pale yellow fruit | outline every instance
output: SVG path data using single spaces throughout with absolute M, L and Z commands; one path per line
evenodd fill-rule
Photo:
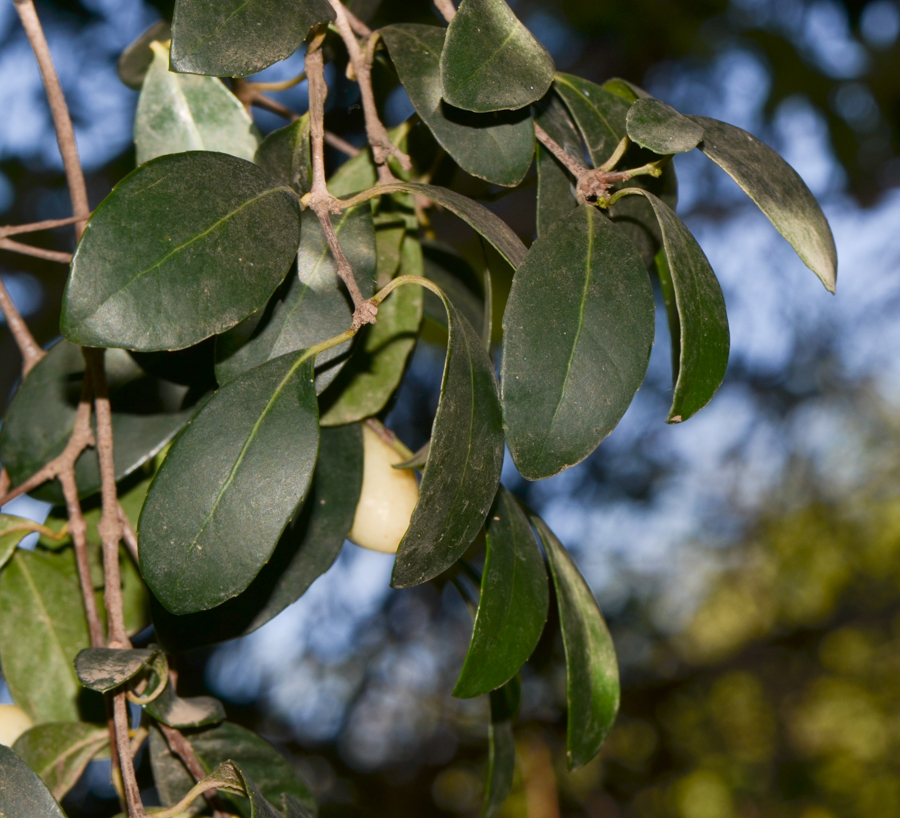
M 392 464 L 401 463 L 405 459 L 365 424 L 363 430 L 364 452 L 364 467 L 362 489 L 349 537 L 351 541 L 365 548 L 385 553 L 396 553 L 400 542 L 409 525 L 411 516 L 418 499 L 418 485 L 413 469 L 393 469 Z
M 0 745 L 12 746 L 19 736 L 33 726 L 32 720 L 19 706 L 12 704 L 0 705 Z

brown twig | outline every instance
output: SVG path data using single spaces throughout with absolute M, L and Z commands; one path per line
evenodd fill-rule
M 33 367 L 44 357 L 45 353 L 36 342 L 24 320 L 12 301 L 4 284 L 0 278 L 0 311 L 3 315 L 22 356 L 23 362 L 23 376 L 27 376 Z
M 348 22 L 353 31 L 360 37 L 366 37 L 372 34 L 372 29 L 369 27 L 362 21 L 348 8 L 344 5 L 344 11 L 347 17 Z
M 179 730 L 169 727 L 159 721 L 158 725 L 172 753 L 179 757 L 196 781 L 202 780 L 206 775 L 196 756 L 190 743 Z M 225 818 L 221 805 L 216 795 L 216 790 L 205 792 L 206 801 L 215 809 L 214 818 Z
M 123 534 L 123 539 L 136 565 L 139 565 L 139 552 L 137 535 L 120 503 L 118 508 Z
M 456 9 L 451 0 L 433 0 L 435 6 L 448 23 L 452 21 L 456 13 Z
M 68 265 L 71 262 L 72 254 L 65 252 L 48 250 L 19 242 L 6 238 L 0 238 L 0 249 L 6 250 Z
M 4 238 L 9 236 L 42 231 L 59 227 L 70 225 L 79 221 L 85 220 L 91 214 L 67 217 L 62 219 L 45 220 L 26 224 L 0 227 L 0 238 Z
M 11 482 L 9 475 L 5 468 L 0 468 L 0 497 L 6 494 L 9 489 Z
M 324 141 L 328 144 L 350 157 L 356 156 L 360 153 L 360 149 L 354 146 L 340 137 L 326 130 L 324 132 Z

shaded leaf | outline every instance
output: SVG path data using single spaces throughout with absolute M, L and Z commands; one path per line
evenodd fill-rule
M 541 538 L 550 564 L 556 594 L 566 659 L 568 716 L 567 727 L 567 763 L 570 770 L 583 766 L 595 756 L 611 728 L 618 710 L 620 695 L 618 668 L 613 643 L 602 615 L 590 589 L 566 550 L 540 517 L 532 517 Z
M 0 575 L 0 655 L 3 659 L 3 674 L 14 700 L 36 722 L 74 722 L 80 719 L 79 699 L 82 689 L 73 665 L 77 652 L 91 644 L 72 549 L 67 549 L 58 554 L 18 549 Z
M 195 783 L 194 779 L 182 762 L 176 755 L 172 753 L 160 729 L 152 723 L 149 726 L 149 753 L 153 776 L 153 781 L 161 803 L 165 807 L 170 807 L 176 804 L 188 793 Z M 198 798 L 195 805 L 202 803 Z
M 313 359 L 305 352 L 280 357 L 231 380 L 205 404 L 174 443 L 152 483 L 139 522 L 141 570 L 156 598 L 172 613 L 183 614 L 214 607 L 244 591 L 270 557 L 281 534 L 308 491 L 318 451 L 318 414 L 313 382 Z
M 33 532 L 31 520 L 7 514 L 0 514 L 0 568 L 2 568 L 14 554 L 19 543 Z
M 153 59 L 153 52 L 150 46 L 153 42 L 167 42 L 171 37 L 171 28 L 168 22 L 160 19 L 146 30 L 123 51 L 117 62 L 117 73 L 120 80 L 127 86 L 139 91 Z
M 543 97 L 553 80 L 554 66 L 551 56 L 518 19 L 504 0 L 463 0 L 448 27 L 440 62 L 442 96 L 449 104 L 468 111 L 489 112 L 506 109 L 520 109 Z
M 79 722 L 40 724 L 28 730 L 15 741 L 14 750 L 38 774 L 57 800 L 61 800 L 78 781 L 91 759 L 107 746 L 109 741 L 108 727 Z
M 420 584 L 440 574 L 457 560 L 476 536 L 489 510 L 498 486 L 503 457 L 503 442 L 501 414 L 493 365 L 477 333 L 446 296 L 442 296 L 448 315 L 448 348 L 442 381 L 440 403 L 433 423 L 430 446 L 419 498 L 408 529 L 399 546 L 391 582 L 393 587 L 400 588 Z
M 824 215 L 810 190 L 793 168 L 773 150 L 747 132 L 735 126 L 709 118 L 693 116 L 692 120 L 702 126 L 704 134 L 699 149 L 729 174 L 766 215 L 777 229 L 789 242 L 806 265 L 815 273 L 830 292 L 835 292 L 837 271 L 837 256 L 832 232 Z
M 573 177 L 553 155 L 539 142 L 536 151 L 537 179 L 537 230 L 539 235 L 546 231 L 554 222 L 565 216 L 570 215 L 577 205 Z M 564 105 L 552 90 L 537 106 L 536 121 L 555 141 L 576 159 L 582 159 L 583 145 Z
M 216 367 L 216 375 L 221 383 L 277 357 L 313 346 L 336 336 L 350 328 L 353 314 L 353 305 L 349 293 L 337 273 L 337 266 L 315 213 L 307 208 L 302 217 L 303 237 L 297 258 L 297 274 L 292 276 L 284 299 L 275 304 L 270 319 L 255 336 L 230 357 L 219 361 Z M 364 205 L 343 212 L 332 219 L 339 242 L 350 263 L 360 290 L 367 297 L 373 293 L 376 261 L 374 230 L 370 206 Z M 321 392 L 331 383 L 349 358 L 352 341 L 347 341 L 320 354 L 316 362 L 316 391 Z
M 314 581 L 332 566 L 352 525 L 362 483 L 363 464 L 361 431 L 357 424 L 321 430 L 320 449 L 312 486 L 301 510 L 282 535 L 273 555 L 250 585 L 242 594 L 210 610 L 182 616 L 173 615 L 160 605 L 154 605 L 153 618 L 157 638 L 168 651 L 177 652 L 231 639 L 256 630 L 302 596 Z
M 311 167 L 309 114 L 307 113 L 291 124 L 271 132 L 260 145 L 255 154 L 255 162 L 281 184 L 292 187 L 299 195 L 307 192 L 311 186 Z
M 14 485 L 21 484 L 63 451 L 74 427 L 85 367 L 84 357 L 78 347 L 63 340 L 53 346 L 19 386 L 8 409 L 0 434 L 0 457 Z M 108 350 L 106 357 L 106 370 L 113 414 L 114 456 L 117 481 L 128 476 L 163 448 L 187 421 L 194 410 L 169 412 L 174 398 L 180 400 L 184 392 L 144 374 L 139 366 L 123 350 Z M 100 490 L 99 459 L 95 448 L 87 448 L 76 461 L 75 474 L 80 496 L 87 497 Z M 58 504 L 64 503 L 61 487 L 56 480 L 32 492 L 32 496 Z
M 554 90 L 562 98 L 581 134 L 587 147 L 590 158 L 595 167 L 606 161 L 626 134 L 626 119 L 630 104 L 620 96 L 603 87 L 573 75 L 557 73 L 554 79 Z
M 445 38 L 445 29 L 434 26 L 415 24 L 400 24 L 378 29 L 390 52 L 392 61 L 416 111 L 429 128 L 437 141 L 462 169 L 474 176 L 499 185 L 514 186 L 522 180 L 530 167 L 535 145 L 534 129 L 528 109 L 512 112 L 477 114 L 455 108 L 442 100 L 440 60 Z
M 66 817 L 57 801 L 40 779 L 25 762 L 10 748 L 0 744 L 0 814 L 6 818 L 62 818 Z
M 174 11 L 171 56 L 172 70 L 186 73 L 241 77 L 248 76 L 290 56 L 298 49 L 313 25 L 334 20 L 335 15 L 327 0 L 227 0 L 211 3 L 204 0 L 177 0 Z
M 465 698 L 481 695 L 501 686 L 514 676 L 532 653 L 541 635 L 546 621 L 549 597 L 547 576 L 540 550 L 527 517 L 513 496 L 501 485 L 486 524 L 487 551 L 481 582 L 481 593 L 471 641 L 460 676 L 453 691 L 454 696 Z
M 191 151 L 157 158 L 126 176 L 94 211 L 75 254 L 63 301 L 61 328 L 65 338 L 83 345 L 121 347 L 146 351 L 184 348 L 233 326 L 263 305 L 290 268 L 299 242 L 299 202 L 291 189 L 277 186 L 265 171 L 242 159 L 219 153 Z M 144 224 L 146 229 L 135 232 L 134 223 Z
M 703 137 L 703 129 L 695 122 L 683 115 L 667 104 L 654 98 L 646 97 L 635 102 L 628 111 L 626 119 L 626 127 L 629 138 L 642 147 L 661 155 L 674 154 L 688 151 L 696 147 Z
M 515 745 L 512 724 L 509 720 L 495 723 L 492 721 L 489 727 L 488 739 L 489 743 L 489 753 L 486 785 L 481 818 L 492 818 L 498 814 L 512 788 L 515 765 Z
M 170 727 L 181 729 L 198 727 L 223 722 L 226 716 L 222 703 L 216 698 L 209 696 L 202 696 L 182 698 L 177 695 L 171 676 L 166 686 L 160 695 L 145 706 L 145 710 L 155 719 Z
M 654 301 L 647 272 L 630 242 L 607 217 L 592 207 L 581 204 L 571 218 L 557 222 L 533 244 L 528 256 L 515 274 L 503 321 L 504 333 L 502 372 L 504 427 L 510 452 L 521 474 L 531 480 L 552 476 L 589 456 L 618 423 L 644 378 L 654 335 Z
M 134 136 L 137 164 L 142 164 L 162 155 L 191 151 L 216 151 L 252 161 L 260 140 L 257 130 L 242 103 L 216 78 L 173 73 L 169 69 L 169 50 L 157 41 L 150 44 L 153 57 L 142 86 L 135 117 Z
M 235 764 L 234 766 L 241 777 L 246 794 L 250 804 L 250 812 L 251 818 L 284 818 L 266 799 L 256 784 L 245 772 L 239 765 Z
M 91 647 L 80 651 L 75 660 L 75 668 L 79 679 L 85 686 L 100 692 L 106 692 L 119 686 L 147 668 L 159 651 L 152 649 L 132 649 L 128 650 L 99 647 Z
M 426 242 L 423 247 L 424 261 L 423 272 L 424 276 L 435 283 L 467 319 L 470 324 L 483 335 L 485 320 L 484 304 L 482 300 L 481 284 L 469 261 L 462 257 L 452 246 L 439 242 Z M 428 290 L 424 297 L 424 313 L 426 318 L 446 328 L 447 324 L 447 316 L 441 297 Z

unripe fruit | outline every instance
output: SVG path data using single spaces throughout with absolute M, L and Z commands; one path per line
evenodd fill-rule
M 362 547 L 385 553 L 396 553 L 400 542 L 409 525 L 411 516 L 418 499 L 418 485 L 413 469 L 393 469 L 392 465 L 404 461 L 403 457 L 375 433 L 368 425 L 363 425 L 364 465 L 362 489 L 349 539 Z
M 0 705 L 0 744 L 10 746 L 26 731 L 33 726 L 32 720 L 19 706 L 12 704 Z

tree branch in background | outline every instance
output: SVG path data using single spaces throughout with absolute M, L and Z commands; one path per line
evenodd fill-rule
M 0 249 L 6 250 L 68 265 L 71 261 L 73 255 L 67 252 L 47 250 L 11 240 L 7 238 L 0 238 Z
M 172 753 L 179 757 L 196 782 L 202 780 L 206 775 L 195 754 L 191 745 L 179 730 L 170 727 L 158 721 L 158 726 L 164 737 Z M 225 818 L 224 812 L 215 791 L 211 790 L 204 794 L 207 801 L 215 811 L 213 818 Z
M 88 216 L 80 215 L 58 219 L 48 220 L 20 225 L 15 225 L 0 227 L 0 238 L 5 238 L 9 236 L 46 230 L 69 225 L 86 219 L 90 214 Z
M 456 9 L 451 0 L 433 0 L 435 6 L 448 23 L 453 19 L 456 13 Z
M 23 376 L 27 376 L 31 369 L 44 357 L 45 353 L 36 342 L 22 317 L 13 303 L 4 284 L 0 278 L 0 309 L 3 315 L 23 358 Z

